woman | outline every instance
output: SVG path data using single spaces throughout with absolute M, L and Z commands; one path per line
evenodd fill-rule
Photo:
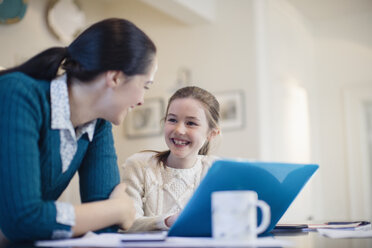
M 129 21 L 121 19 L 107 19 L 92 25 L 79 36 L 66 48 L 60 47 L 51 48 L 35 56 L 23 64 L 0 73 L 0 196 L 0 230 L 7 239 L 14 241 L 75 237 L 90 231 L 95 231 L 105 228 L 112 231 L 115 225 L 127 230 L 133 222 L 135 212 L 131 198 L 125 192 L 125 184 L 119 184 L 120 181 L 110 122 L 117 125 L 122 122 L 128 110 L 142 104 L 144 92 L 152 83 L 157 66 L 155 45 L 141 30 Z M 57 200 L 69 183 L 75 173 L 79 172 L 81 205 L 74 206 Z M 65 72 L 60 77 L 56 74 L 61 67 Z

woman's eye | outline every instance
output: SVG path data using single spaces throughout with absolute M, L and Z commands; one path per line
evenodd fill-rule
M 172 118 L 167 119 L 168 122 L 176 122 L 176 119 Z
M 144 89 L 146 90 L 150 89 L 150 85 L 154 82 L 153 81 L 149 81 L 145 83 Z

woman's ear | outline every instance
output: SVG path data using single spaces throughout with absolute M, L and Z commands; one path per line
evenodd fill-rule
M 110 70 L 106 72 L 105 73 L 106 85 L 109 87 L 116 87 L 125 81 L 125 76 L 123 72 L 122 71 Z

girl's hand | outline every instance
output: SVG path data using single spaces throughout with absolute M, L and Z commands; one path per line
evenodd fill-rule
M 119 223 L 120 227 L 125 230 L 129 229 L 132 225 L 135 219 L 135 214 L 136 212 L 134 207 L 134 203 L 132 199 L 126 192 L 126 185 L 123 183 L 119 183 L 114 189 L 111 193 L 109 199 L 116 200 L 120 205 L 122 209 L 120 216 Z
M 175 214 L 170 216 L 165 219 L 165 223 L 167 227 L 171 227 L 174 223 L 178 217 L 179 215 L 179 213 L 177 213 Z

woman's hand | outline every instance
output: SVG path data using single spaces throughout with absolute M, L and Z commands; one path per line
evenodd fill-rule
M 132 199 L 126 192 L 126 185 L 123 183 L 119 183 L 114 189 L 111 193 L 109 199 L 116 200 L 122 207 L 122 214 L 118 224 L 119 224 L 121 228 L 125 230 L 129 229 L 132 225 L 135 219 L 135 214 L 136 212 L 134 207 L 134 203 Z
M 167 227 L 171 227 L 174 223 L 175 222 L 179 215 L 179 213 L 176 213 L 176 214 L 169 216 L 165 219 L 165 223 Z

